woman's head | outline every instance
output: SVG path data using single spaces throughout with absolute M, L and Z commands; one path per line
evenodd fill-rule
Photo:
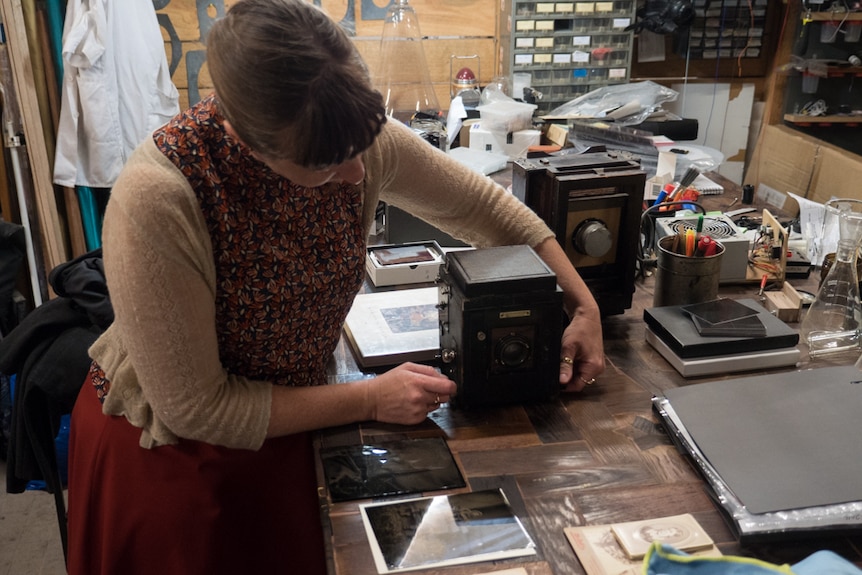
M 367 69 L 349 38 L 340 27 L 321 10 L 305 0 L 239 0 L 225 16 L 215 22 L 207 37 L 207 60 L 221 112 L 244 143 L 264 157 L 289 160 L 301 166 L 317 168 L 340 164 L 369 148 L 385 120 L 385 111 L 380 93 L 373 89 Z

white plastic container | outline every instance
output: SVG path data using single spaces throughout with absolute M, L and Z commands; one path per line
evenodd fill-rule
M 483 128 L 490 131 L 506 134 L 532 128 L 532 116 L 537 107 L 536 105 L 512 101 L 495 101 L 488 104 L 478 106 Z

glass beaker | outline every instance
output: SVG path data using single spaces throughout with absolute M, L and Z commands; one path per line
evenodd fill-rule
M 862 305 L 860 305 L 858 280 L 856 269 L 857 245 L 856 240 L 840 239 L 838 245 L 834 263 L 819 289 L 815 300 L 808 310 L 801 324 L 800 337 L 808 344 L 810 357 L 814 358 L 822 355 L 858 349 L 859 345 L 860 325 L 862 325 Z
M 820 238 L 819 254 L 825 255 L 836 251 L 838 239 L 845 239 L 855 241 L 858 247 L 862 241 L 862 200 L 851 198 L 832 198 L 824 204 L 825 212 Z
M 381 65 L 378 81 L 385 103 L 387 115 L 409 125 L 412 118 L 418 113 L 435 118 L 440 117 L 440 108 L 430 79 L 430 75 L 425 56 L 422 37 L 416 12 L 407 0 L 396 0 L 389 8 L 385 17 L 380 49 Z

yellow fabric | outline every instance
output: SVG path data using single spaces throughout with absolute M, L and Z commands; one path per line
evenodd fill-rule
M 643 560 L 643 575 L 766 575 L 770 574 L 795 575 L 789 565 L 776 565 L 753 558 L 737 556 L 699 556 L 685 554 L 669 546 L 663 545 L 659 542 L 653 542 Z

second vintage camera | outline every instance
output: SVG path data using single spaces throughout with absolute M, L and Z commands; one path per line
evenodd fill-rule
M 541 217 L 554 232 L 559 243 L 590 289 L 603 315 L 620 314 L 631 307 L 635 284 L 637 246 L 646 176 L 639 164 L 616 153 L 592 152 L 553 157 L 517 160 L 513 166 L 513 193 Z
M 442 372 L 458 384 L 458 390 L 451 402 L 454 407 L 470 407 L 492 404 L 516 403 L 549 399 L 559 392 L 560 349 L 564 315 L 561 291 L 556 282 L 556 276 L 529 246 L 519 245 L 449 252 L 438 280 L 441 357 Z

